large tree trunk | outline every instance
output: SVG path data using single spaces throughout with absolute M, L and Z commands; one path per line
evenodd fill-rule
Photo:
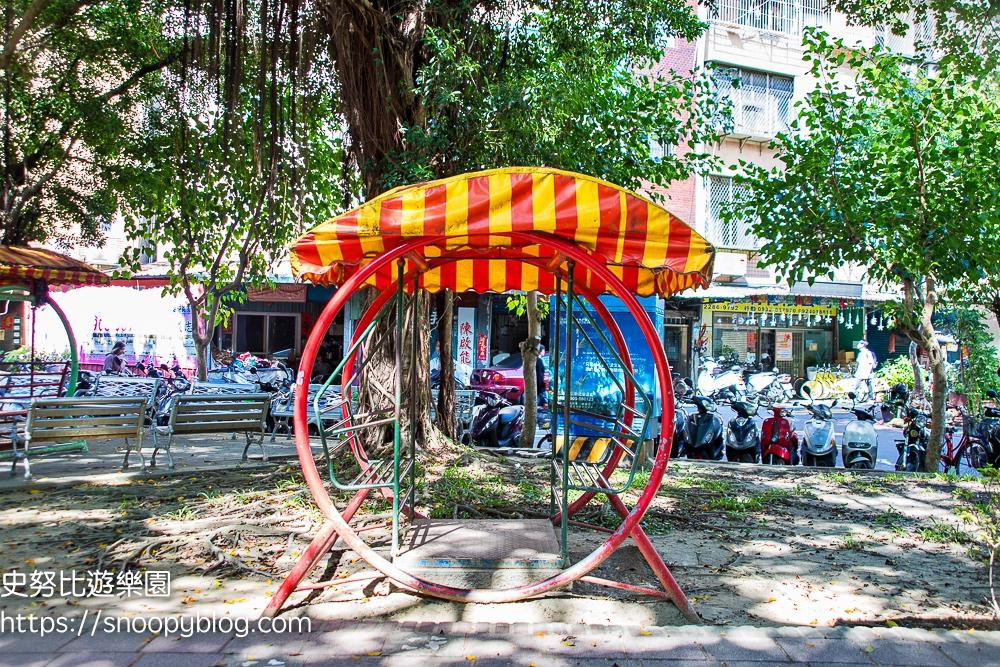
M 446 289 L 440 291 L 437 295 L 438 338 L 440 366 L 439 385 L 439 394 L 436 406 L 436 425 L 443 435 L 453 440 L 458 440 L 458 430 L 456 422 L 454 360 L 452 341 L 453 335 L 453 295 L 451 291 Z
M 530 290 L 526 295 L 526 311 L 528 322 L 528 338 L 520 346 L 523 363 L 524 395 L 524 425 L 520 438 L 520 447 L 529 448 L 534 446 L 537 419 L 538 392 L 545 387 L 538 387 L 536 377 L 536 364 L 538 357 L 541 332 L 537 306 L 538 293 Z
M 934 279 L 928 276 L 919 287 L 907 278 L 903 282 L 904 306 L 903 317 L 900 328 L 912 341 L 927 351 L 930 361 L 932 381 L 931 410 L 931 430 L 925 458 L 925 469 L 929 472 L 936 472 L 939 467 L 940 455 L 943 445 L 948 388 L 944 357 L 933 324 L 932 319 L 938 299 Z M 917 380 L 919 369 L 915 367 L 915 384 Z

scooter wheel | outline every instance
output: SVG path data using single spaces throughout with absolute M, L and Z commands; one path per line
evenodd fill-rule
M 849 466 L 850 469 L 865 470 L 869 470 L 874 468 L 871 462 L 867 460 L 862 460 L 857 462 L 856 462 Z
M 770 465 L 784 465 L 784 461 L 776 455 L 772 454 L 766 457 L 764 463 Z

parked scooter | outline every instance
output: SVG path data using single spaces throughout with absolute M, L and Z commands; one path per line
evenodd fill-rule
M 764 420 L 762 427 L 762 460 L 763 464 L 780 465 L 798 465 L 799 461 L 798 452 L 799 442 L 798 437 L 794 430 L 793 424 L 789 418 L 791 414 L 791 405 L 775 405 L 771 407 L 772 416 Z
M 904 470 L 908 472 L 925 472 L 926 451 L 930 436 L 930 431 L 928 415 L 913 408 L 909 408 L 904 418 L 903 433 L 905 439 L 896 441 L 898 456 L 894 469 L 898 471 Z
M 977 427 L 977 433 L 986 453 L 986 462 L 995 466 L 1000 465 L 1000 409 L 990 406 L 983 409 L 983 416 Z M 991 389 L 986 391 L 987 396 L 995 401 L 1000 400 L 996 391 Z
M 836 401 L 830 406 L 823 404 L 811 403 L 805 407 L 812 414 L 812 418 L 805 423 L 802 445 L 802 462 L 804 466 L 831 467 L 836 466 L 837 452 L 832 411 L 832 407 L 836 405 Z
M 684 401 L 690 402 L 694 394 L 690 379 L 673 372 L 674 401 L 675 399 L 674 430 L 670 457 L 675 458 L 684 455 L 687 427 L 687 415 L 681 406 Z
M 747 386 L 742 376 L 742 367 L 736 364 L 724 369 L 717 361 L 707 358 L 703 358 L 699 366 L 697 379 L 695 384 L 698 394 L 716 401 L 743 400 L 747 393 Z
M 887 403 L 894 419 L 903 419 L 910 396 L 909 390 L 905 384 L 899 383 L 891 387 Z
M 73 397 L 79 397 L 92 396 L 95 389 L 96 381 L 94 374 L 86 370 L 78 370 L 77 383 Z
M 849 469 L 874 469 L 877 456 L 877 436 L 874 426 L 876 418 L 872 412 L 874 404 L 870 410 L 859 409 L 856 404 L 857 395 L 852 392 L 848 394 L 852 401 L 852 411 L 858 420 L 846 425 L 842 441 L 842 458 L 845 467 Z
M 724 452 L 723 423 L 722 418 L 717 413 L 717 405 L 713 400 L 707 397 L 698 395 L 690 399 L 698 411 L 687 416 L 684 447 L 687 458 L 691 459 L 712 460 L 721 460 Z
M 483 401 L 474 407 L 470 429 L 471 436 L 476 445 L 482 447 L 516 447 L 524 424 L 524 406 L 512 404 L 508 398 L 508 394 L 517 390 L 511 386 L 500 393 L 480 391 L 477 401 Z
M 753 373 L 746 378 L 746 389 L 748 401 L 770 404 L 794 398 L 794 391 L 790 375 L 780 373 L 779 369 L 775 367 L 770 371 Z
M 726 460 L 733 462 L 759 463 L 761 459 L 761 443 L 760 432 L 753 417 L 757 415 L 759 409 L 756 404 L 744 401 L 732 401 L 731 406 L 738 415 L 729 421 L 726 437 Z

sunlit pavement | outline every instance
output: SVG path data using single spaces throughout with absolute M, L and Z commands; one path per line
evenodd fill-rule
M 230 632 L 197 634 L 190 637 L 133 635 L 56 633 L 42 638 L 28 633 L 0 636 L 0 666 L 93 665 L 123 667 L 300 667 L 304 665 L 341 666 L 450 665 L 597 666 L 722 667 L 762 665 L 812 666 L 825 665 L 903 665 L 919 667 L 995 667 L 1000 665 L 1000 632 L 852 627 L 782 627 L 774 628 L 699 626 L 667 627 L 570 625 L 565 623 L 519 624 L 450 622 L 440 623 L 398 622 L 314 621 L 310 632 L 259 634 L 253 622 L 244 638 Z

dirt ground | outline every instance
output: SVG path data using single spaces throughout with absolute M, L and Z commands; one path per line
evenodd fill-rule
M 989 609 L 987 571 L 974 539 L 975 528 L 960 519 L 961 508 L 983 490 L 974 478 L 846 472 L 673 462 L 643 526 L 706 622 L 739 625 L 887 624 L 998 629 Z M 114 482 L 32 485 L 0 494 L 0 568 L 3 572 L 124 570 L 171 571 L 172 595 L 162 598 L 139 596 L 99 597 L 0 597 L 0 611 L 78 613 L 73 606 L 119 614 L 194 613 L 256 617 L 322 521 L 294 463 L 283 462 L 120 479 Z M 686 622 L 669 602 L 584 583 L 523 604 L 464 605 L 423 598 L 370 579 L 294 595 L 285 613 L 326 619 L 363 618 L 401 620 L 681 624 Z M 547 463 L 455 449 L 423 460 L 424 480 L 418 490 L 418 508 L 433 517 L 507 517 L 547 511 Z M 654 576 L 631 541 L 626 543 L 592 575 L 656 588 Z M 309 580 L 322 581 L 364 574 L 366 564 L 340 542 Z M 388 548 L 385 501 L 368 502 L 353 523 L 374 528 L 360 533 L 376 550 Z M 575 527 L 570 532 L 570 558 L 577 561 L 601 543 L 606 534 Z M 589 523 L 617 526 L 608 505 L 596 501 L 578 518 Z M 341 506 L 347 497 L 333 496 Z

